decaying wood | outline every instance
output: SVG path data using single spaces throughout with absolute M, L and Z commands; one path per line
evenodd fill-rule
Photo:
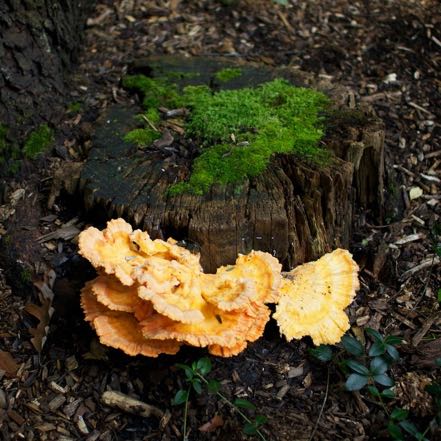
M 103 393 L 101 398 L 104 404 L 109 406 L 118 408 L 126 412 L 144 417 L 155 416 L 159 418 L 163 418 L 164 412 L 154 406 L 150 405 L 146 403 L 128 396 L 122 393 L 114 391 L 107 391 Z
M 110 216 L 122 216 L 148 232 L 152 237 L 184 239 L 199 246 L 202 265 L 209 273 L 221 265 L 233 263 L 239 253 L 247 254 L 251 249 L 267 251 L 279 259 L 287 269 L 306 261 L 312 260 L 337 247 L 348 247 L 351 230 L 354 201 L 361 207 L 381 211 L 383 179 L 383 150 L 384 130 L 381 122 L 367 111 L 358 110 L 356 125 L 347 116 L 348 89 L 315 80 L 307 75 L 285 69 L 277 70 L 242 64 L 243 75 L 232 81 L 231 87 L 248 86 L 282 76 L 297 85 L 312 85 L 331 96 L 346 118 L 336 122 L 326 142 L 336 155 L 329 165 L 321 166 L 310 163 L 291 155 L 279 155 L 273 159 L 265 172 L 240 184 L 223 186 L 216 185 L 204 196 L 188 194 L 170 196 L 168 190 L 171 184 L 185 179 L 191 171 L 191 155 L 181 154 L 183 146 L 174 142 L 167 148 L 142 151 L 122 140 L 123 136 L 137 124 L 133 116 L 141 110 L 115 107 L 106 114 L 96 132 L 93 148 L 81 174 L 80 186 L 83 191 L 87 208 L 103 207 Z M 225 62 L 202 59 L 173 59 L 165 58 L 150 60 L 150 71 L 176 70 L 189 73 L 197 71 L 199 80 L 205 76 L 208 84 L 215 72 L 225 66 Z M 135 72 L 142 72 L 147 69 L 141 65 Z

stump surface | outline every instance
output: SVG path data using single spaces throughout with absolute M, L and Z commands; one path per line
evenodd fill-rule
M 254 85 L 279 77 L 284 77 L 296 85 L 312 85 L 331 96 L 340 110 L 337 117 L 333 118 L 324 142 L 336 154 L 327 166 L 321 166 L 307 162 L 293 155 L 279 155 L 274 157 L 264 173 L 237 184 L 214 185 L 206 195 L 183 194 L 172 196 L 167 192 L 171 185 L 188 177 L 191 171 L 192 156 L 187 143 L 173 131 L 174 142 L 166 148 L 141 150 L 134 145 L 123 141 L 124 134 L 140 125 L 133 116 L 141 112 L 141 108 L 113 107 L 105 115 L 96 131 L 93 148 L 81 174 L 81 184 L 87 208 L 99 206 L 106 208 L 109 217 L 121 216 L 148 232 L 153 237 L 182 239 L 198 245 L 204 270 L 212 273 L 220 265 L 234 262 L 239 253 L 247 253 L 253 249 L 270 252 L 281 261 L 286 269 L 316 258 L 336 247 L 348 247 L 351 229 L 354 204 L 377 211 L 381 207 L 383 163 L 383 142 L 384 134 L 381 122 L 366 112 L 349 108 L 351 93 L 346 89 L 319 82 L 305 74 L 287 69 L 273 69 L 251 65 L 241 65 L 242 75 L 224 84 L 215 81 L 215 73 L 233 64 L 224 61 L 203 59 L 179 59 L 164 57 L 136 63 L 132 72 L 156 76 L 173 71 L 179 85 L 206 83 L 215 89 L 223 87 L 234 88 Z

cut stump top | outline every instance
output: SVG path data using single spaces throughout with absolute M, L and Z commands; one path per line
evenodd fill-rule
M 153 77 L 171 73 L 180 87 L 190 84 L 208 84 L 215 89 L 252 86 L 281 77 L 298 86 L 312 86 L 323 91 L 333 99 L 339 116 L 329 122 L 330 128 L 324 140 L 326 147 L 334 152 L 334 157 L 327 166 L 318 166 L 291 155 L 276 155 L 264 173 L 237 184 L 215 185 L 203 196 L 185 193 L 171 197 L 168 190 L 172 184 L 187 179 L 191 170 L 191 157 L 177 134 L 172 132 L 176 140 L 166 149 L 141 149 L 123 140 L 124 134 L 140 125 L 134 116 L 142 111 L 139 107 L 114 107 L 108 110 L 97 127 L 92 148 L 81 174 L 81 185 L 87 207 L 105 206 L 109 217 L 121 216 L 148 232 L 154 238 L 171 236 L 198 246 L 204 271 L 213 272 L 218 266 L 234 262 L 239 253 L 247 253 L 253 249 L 270 252 L 281 261 L 286 269 L 313 259 L 337 247 L 348 247 L 349 243 L 354 204 L 380 214 L 382 201 L 383 157 L 384 130 L 381 122 L 369 112 L 353 107 L 353 94 L 345 88 L 318 81 L 312 76 L 288 68 L 278 69 L 216 59 L 159 57 L 136 62 L 131 72 L 145 74 Z M 222 68 L 241 67 L 241 76 L 224 83 L 215 81 L 215 74 Z

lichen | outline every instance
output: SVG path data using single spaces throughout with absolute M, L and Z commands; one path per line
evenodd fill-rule
M 207 85 L 188 86 L 179 92 L 177 86 L 168 84 L 165 80 L 136 76 L 126 78 L 125 84 L 142 92 L 147 115 L 160 106 L 189 108 L 190 113 L 185 122 L 185 136 L 189 137 L 201 147 L 201 153 L 193 162 L 191 175 L 187 182 L 177 183 L 170 188 L 170 194 L 177 194 L 187 191 L 202 195 L 214 184 L 238 183 L 247 178 L 259 175 L 265 170 L 274 154 L 295 154 L 316 163 L 324 163 L 329 156 L 327 151 L 318 146 L 324 132 L 324 111 L 328 106 L 329 100 L 324 94 L 311 89 L 295 87 L 285 80 L 276 79 L 253 88 L 245 88 L 213 92 Z
M 215 73 L 215 79 L 223 83 L 228 82 L 242 75 L 242 70 L 239 68 L 225 68 Z
M 31 159 L 48 150 L 52 145 L 54 141 L 54 133 L 52 129 L 46 124 L 42 124 L 30 134 L 24 145 L 23 149 L 23 153 L 26 158 Z

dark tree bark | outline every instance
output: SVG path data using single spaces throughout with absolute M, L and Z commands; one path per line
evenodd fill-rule
M 44 122 L 55 123 L 59 120 L 64 105 L 63 96 L 65 89 L 65 74 L 75 60 L 80 43 L 80 38 L 87 16 L 95 2 L 90 0 L 0 0 L 0 123 L 8 126 L 10 130 L 9 135 L 12 139 L 20 139 L 32 128 Z

